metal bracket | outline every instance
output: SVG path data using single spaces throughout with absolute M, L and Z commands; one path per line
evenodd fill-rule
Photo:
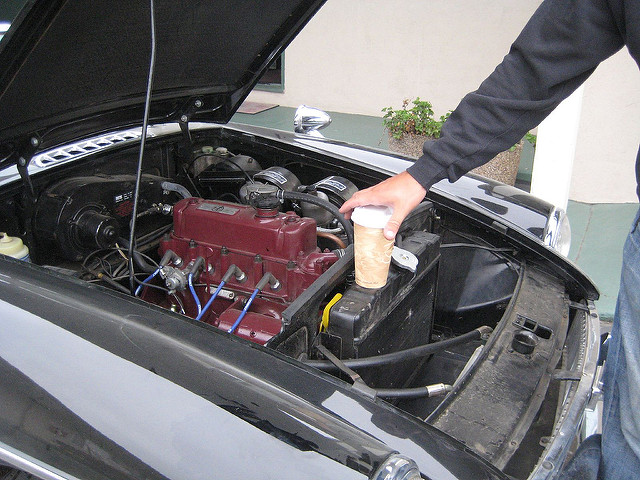
M 30 162 L 41 143 L 40 138 L 35 135 L 30 137 L 29 141 L 24 143 L 21 148 L 15 151 L 12 156 L 17 167 L 18 172 L 27 190 L 29 197 L 34 201 L 36 196 L 34 187 L 29 176 L 28 169 Z
M 192 116 L 196 111 L 204 106 L 204 103 L 201 99 L 197 98 L 189 101 L 181 111 L 178 121 L 184 140 L 183 148 L 185 148 L 187 154 L 187 158 L 190 158 L 191 147 L 192 145 L 192 140 L 189 128 L 189 122 Z
M 580 381 L 582 376 L 581 373 L 582 372 L 571 370 L 558 369 L 553 371 L 552 378 L 554 380 Z
M 316 345 L 317 350 L 321 353 L 342 372 L 348 375 L 353 380 L 352 389 L 355 391 L 371 399 L 375 399 L 377 395 L 376 390 L 370 387 L 364 382 L 359 374 L 348 367 L 324 346 L 320 344 Z
M 569 301 L 569 308 L 586 312 L 590 311 L 589 307 L 583 304 L 577 302 L 571 301 Z
M 188 124 L 193 114 L 204 106 L 204 102 L 199 98 L 191 99 L 181 110 L 179 118 L 180 123 Z

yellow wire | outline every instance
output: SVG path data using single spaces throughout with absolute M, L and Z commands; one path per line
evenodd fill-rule
M 123 252 L 120 246 L 116 242 L 115 246 L 117 250 L 120 254 L 125 260 L 128 260 L 128 258 Z
M 342 294 L 338 293 L 328 302 L 323 311 L 322 320 L 319 329 L 320 332 L 325 332 L 328 328 L 330 309 L 342 298 Z

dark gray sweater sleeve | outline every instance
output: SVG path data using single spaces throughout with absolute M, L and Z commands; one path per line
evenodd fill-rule
M 440 139 L 424 143 L 423 154 L 407 171 L 427 190 L 437 181 L 446 178 L 453 182 L 470 170 L 488 161 L 498 153 L 509 148 L 520 140 L 526 132 L 538 125 L 558 104 L 586 80 L 600 62 L 613 54 L 624 45 L 623 36 L 617 28 L 606 0 L 546 0 L 540 6 L 511 47 L 509 53 L 477 90 L 466 95 L 444 125 Z

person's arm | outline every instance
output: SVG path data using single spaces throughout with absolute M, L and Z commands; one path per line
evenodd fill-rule
M 545 0 L 537 10 L 514 43 L 503 61 L 475 92 L 466 95 L 445 123 L 440 139 L 424 143 L 423 154 L 407 171 L 410 178 L 405 174 L 385 187 L 386 197 L 402 197 L 404 193 L 391 194 L 389 189 L 400 189 L 414 193 L 418 184 L 425 193 L 437 181 L 447 178 L 452 182 L 472 169 L 485 163 L 502 151 L 506 150 L 519 141 L 527 131 L 536 126 L 565 98 L 584 82 L 600 62 L 613 54 L 623 46 L 624 41 L 616 25 L 606 0 Z M 401 209 L 386 230 L 387 238 L 392 238 L 404 218 L 422 199 L 416 201 L 416 195 L 407 195 L 405 201 L 392 203 L 377 197 L 379 185 L 358 193 L 341 207 L 342 212 L 350 212 L 354 207 L 367 204 L 387 205 Z
M 613 54 L 623 46 L 623 39 L 616 26 L 606 0 L 547 0 L 541 4 L 512 46 L 504 60 L 476 91 L 466 95 L 443 127 L 440 140 L 424 144 L 424 154 L 408 171 L 426 190 L 437 181 L 446 178 L 453 182 L 465 173 L 481 165 L 518 142 L 526 132 L 537 125 L 564 99 L 586 80 L 600 62 Z

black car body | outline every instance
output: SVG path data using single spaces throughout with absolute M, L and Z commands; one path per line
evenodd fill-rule
M 227 123 L 263 72 L 324 2 L 157 2 L 153 9 L 144 2 L 29 1 L 0 44 L 0 229 L 3 241 L 26 243 L 31 262 L 0 256 L 0 460 L 8 479 L 27 472 L 41 478 L 203 478 L 232 476 L 318 478 L 552 478 L 564 462 L 595 384 L 599 339 L 595 286 L 556 250 L 562 213 L 523 192 L 479 177 L 465 177 L 455 184 L 439 183 L 402 225 L 397 246 L 418 260 L 415 270 L 397 260 L 383 289 L 368 290 L 354 285 L 351 225 L 335 211 L 350 194 L 405 169 L 412 159 L 313 136 Z M 145 104 L 150 125 L 144 134 Z

